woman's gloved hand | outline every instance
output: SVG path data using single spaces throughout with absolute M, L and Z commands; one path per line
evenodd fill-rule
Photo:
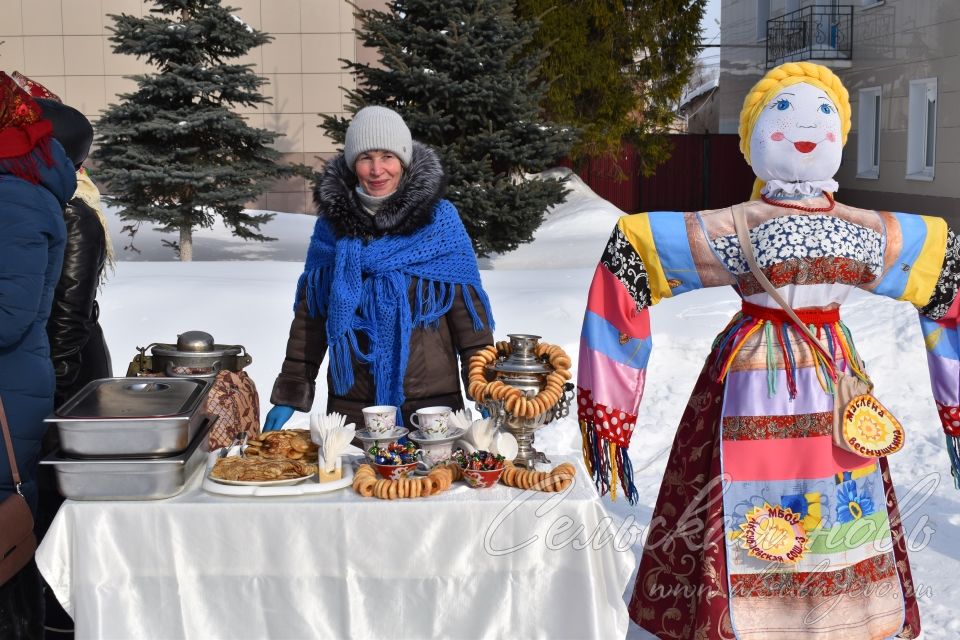
M 268 413 L 262 430 L 263 432 L 280 430 L 284 425 L 292 416 L 295 411 L 294 407 L 283 405 L 277 405 L 272 407 Z

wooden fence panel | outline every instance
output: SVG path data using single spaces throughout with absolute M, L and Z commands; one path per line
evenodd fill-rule
M 690 211 L 719 208 L 743 201 L 749 197 L 754 176 L 739 150 L 739 137 L 734 134 L 687 134 L 670 136 L 672 151 L 670 158 L 658 167 L 654 176 L 646 177 L 639 174 L 639 159 L 633 146 L 625 145 L 616 158 L 591 159 L 577 169 L 579 176 L 599 195 L 627 213 L 642 211 Z M 564 166 L 572 166 L 565 161 Z

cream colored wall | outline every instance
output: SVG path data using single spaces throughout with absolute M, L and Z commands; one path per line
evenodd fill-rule
M 960 41 L 955 27 L 960 21 L 960 3 L 929 0 L 889 0 L 882 5 L 861 12 L 855 21 L 854 64 L 839 74 L 850 94 L 853 117 L 853 132 L 848 142 L 846 156 L 837 179 L 849 188 L 865 191 L 890 191 L 914 195 L 960 198 L 960 50 Z M 910 80 L 936 77 L 938 103 L 935 178 L 931 183 L 906 179 L 908 101 Z M 878 180 L 856 178 L 856 161 L 859 90 L 880 85 L 882 90 L 881 111 L 880 167 Z
M 322 113 L 344 113 L 344 87 L 352 87 L 353 76 L 343 71 L 339 58 L 355 59 L 359 46 L 352 31 L 354 26 L 353 9 L 345 0 L 224 0 L 224 4 L 238 8 L 237 16 L 252 27 L 271 34 L 273 41 L 253 51 L 244 60 L 270 82 L 261 89 L 273 104 L 237 109 L 251 124 L 286 134 L 274 144 L 287 160 L 318 166 L 318 157 L 329 157 L 337 147 L 318 127 Z M 17 70 L 38 81 L 95 121 L 103 108 L 116 101 L 118 94 L 135 90 L 136 84 L 123 76 L 154 71 L 132 56 L 113 54 L 109 28 L 113 23 L 108 14 L 148 15 L 152 3 L 139 0 L 0 0 L 0 68 L 8 72 Z M 252 206 L 277 211 L 311 211 L 309 190 L 302 179 L 281 182 Z M 367 0 L 357 4 L 362 7 L 383 6 L 385 0 Z M 362 59 L 369 60 L 373 52 L 361 51 Z
M 855 6 L 852 65 L 834 69 L 850 93 L 853 118 L 851 134 L 846 145 L 844 161 L 837 176 L 844 201 L 863 206 L 945 215 L 960 222 L 960 52 L 960 39 L 956 34 L 956 26 L 960 20 L 960 2 L 937 0 L 890 0 L 864 7 L 859 0 L 847 0 Z M 720 126 L 722 132 L 735 133 L 744 94 L 765 72 L 765 49 L 735 46 L 743 44 L 758 44 L 755 38 L 756 0 L 723 0 L 721 9 L 722 35 L 720 99 Z M 910 80 L 931 77 L 938 79 L 938 105 L 935 179 L 931 182 L 906 179 L 908 100 Z M 880 156 L 881 162 L 879 180 L 856 178 L 859 89 L 882 86 Z M 778 15 L 775 1 L 770 16 Z M 805 0 L 802 5 L 812 4 L 811 0 Z

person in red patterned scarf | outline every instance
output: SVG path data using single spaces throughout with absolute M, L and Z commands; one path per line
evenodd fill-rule
M 64 217 L 67 228 L 67 240 L 63 267 L 47 329 L 56 376 L 55 404 L 59 406 L 92 380 L 112 376 L 112 370 L 108 348 L 98 321 L 99 311 L 96 295 L 114 261 L 114 255 L 106 220 L 101 208 L 100 194 L 84 165 L 93 141 L 94 133 L 91 123 L 80 111 L 66 104 L 55 94 L 39 83 L 14 70 L 11 75 L 16 82 L 35 99 L 40 108 L 42 116 L 52 124 L 54 138 L 60 142 L 77 171 L 77 189 L 67 206 Z M 56 445 L 56 429 L 51 429 L 44 446 L 47 451 Z
M 75 170 L 60 144 L 52 136 L 52 124 L 43 118 L 38 104 L 7 75 L 0 71 L 0 392 L 12 437 L 13 451 L 22 481 L 20 489 L 37 518 L 38 491 L 36 477 L 45 417 L 53 411 L 54 374 L 45 330 L 63 258 L 66 231 L 63 219 L 63 208 L 76 189 Z M 0 638 L 32 638 L 42 636 L 43 606 L 40 578 L 33 561 L 0 588 Z M 15 491 L 5 444 L 0 439 L 0 501 Z

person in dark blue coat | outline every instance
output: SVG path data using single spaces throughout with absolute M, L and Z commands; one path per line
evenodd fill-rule
M 66 231 L 62 211 L 76 189 L 75 168 L 58 142 L 51 137 L 52 125 L 42 118 L 38 104 L 5 73 L 0 72 L 0 393 L 12 435 L 14 453 L 23 483 L 22 492 L 36 517 L 38 494 L 36 478 L 45 418 L 53 409 L 55 378 L 45 329 L 63 260 Z M 41 636 L 43 615 L 41 584 L 33 562 L 0 588 L 0 638 L 28 638 Z M 15 491 L 4 444 L 0 437 L 0 501 Z

